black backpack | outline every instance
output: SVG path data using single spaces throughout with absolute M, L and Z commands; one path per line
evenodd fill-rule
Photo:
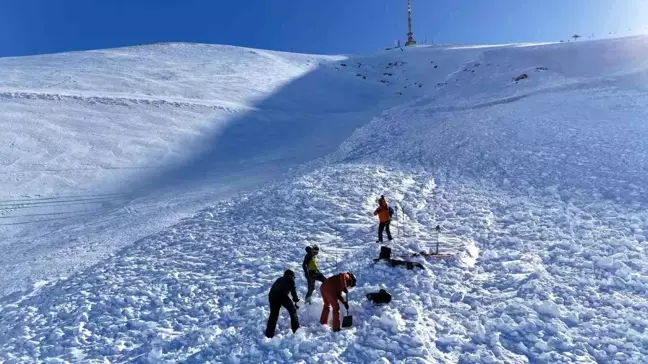
M 390 206 L 389 205 L 388 210 L 390 218 L 392 218 L 394 214 L 394 209 Z
M 366 295 L 367 299 L 371 302 L 378 305 L 386 304 L 390 302 L 391 300 L 391 296 L 386 290 L 382 289 L 378 292 L 374 293 L 370 293 Z
M 384 259 L 389 260 L 391 259 L 391 248 L 385 246 L 381 246 L 378 260 Z

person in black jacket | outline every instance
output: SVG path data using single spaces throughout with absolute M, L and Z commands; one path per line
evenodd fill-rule
M 295 275 L 293 271 L 289 269 L 284 272 L 283 277 L 277 279 L 272 286 L 269 294 L 270 314 L 265 333 L 266 337 L 271 338 L 274 336 L 276 326 L 280 310 L 282 306 L 287 309 L 290 315 L 291 322 L 291 326 L 293 333 L 299 328 L 299 321 L 298 319 L 296 305 L 292 304 L 299 302 L 296 291 L 295 280 Z M 292 296 L 292 302 L 288 296 L 289 292 Z
M 305 302 L 311 304 L 311 297 L 315 287 L 315 281 L 324 282 L 326 278 L 319 270 L 317 256 L 319 252 L 319 247 L 316 245 L 306 247 L 306 254 L 302 265 L 306 279 L 307 279 L 308 285 L 307 293 L 305 297 Z

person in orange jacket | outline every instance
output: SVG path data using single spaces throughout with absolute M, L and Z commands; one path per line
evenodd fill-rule
M 335 275 L 325 280 L 322 284 L 320 289 L 323 302 L 323 307 L 320 322 L 323 326 L 327 324 L 331 307 L 333 308 L 333 322 L 332 327 L 334 332 L 340 331 L 340 306 L 338 301 L 341 301 L 347 311 L 349 307 L 348 300 L 342 293 L 348 294 L 348 287 L 355 287 L 356 283 L 355 276 L 349 272 L 348 272 Z
M 390 209 L 383 194 L 378 200 L 379 207 L 374 211 L 374 215 L 377 215 L 379 219 L 378 238 L 377 243 L 383 243 L 383 230 L 386 231 L 388 240 L 391 241 L 392 237 L 390 232 L 390 228 L 391 216 Z

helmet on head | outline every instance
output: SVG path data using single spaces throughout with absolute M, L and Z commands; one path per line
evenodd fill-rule
M 313 255 L 314 254 L 318 254 L 320 249 L 319 248 L 315 243 L 314 246 L 313 244 L 311 248 L 312 248 Z
M 349 284 L 350 287 L 355 287 L 356 285 L 356 279 L 354 275 L 350 272 L 347 272 L 350 281 Z
M 289 277 L 294 279 L 295 275 L 295 274 L 292 270 L 288 269 L 284 272 L 284 277 Z

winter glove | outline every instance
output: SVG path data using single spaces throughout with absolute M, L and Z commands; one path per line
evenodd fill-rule
M 299 298 L 294 298 L 293 301 L 294 303 L 298 303 L 300 301 Z

